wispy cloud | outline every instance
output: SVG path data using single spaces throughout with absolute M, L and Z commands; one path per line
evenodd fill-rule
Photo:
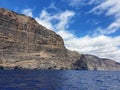
M 67 3 L 69 4 L 67 5 L 78 8 L 82 3 L 82 0 L 62 0 Z
M 66 10 L 62 12 L 58 12 L 58 13 L 53 15 L 53 14 L 48 13 L 46 10 L 42 10 L 42 12 L 41 12 L 39 17 L 35 17 L 35 18 L 38 22 L 39 23 L 48 28 L 49 29 L 56 31 L 56 33 L 60 34 L 64 39 L 67 39 L 72 37 L 72 34 L 67 31 L 67 27 L 69 24 L 71 16 L 72 18 L 75 14 L 75 12 L 67 10 Z M 57 22 L 52 22 L 55 21 Z
M 119 8 L 120 4 L 120 1 L 118 0 L 104 0 L 106 1 L 102 2 L 96 6 L 90 11 L 93 12 L 98 12 L 100 10 L 101 11 L 105 11 L 106 10 L 105 14 L 108 16 L 113 15 L 116 17 L 117 16 L 119 16 L 120 12 L 120 6 Z
M 24 14 L 28 16 L 33 17 L 32 10 L 30 9 L 25 9 L 21 12 Z
M 51 20 L 55 18 L 56 17 L 54 17 L 47 12 L 46 10 L 42 10 L 39 17 L 35 17 L 36 21 L 38 21 L 39 24 L 41 24 L 47 28 L 53 30 L 54 29 L 52 24 L 51 21 Z
M 96 31 L 100 33 L 98 34 L 104 34 L 108 35 L 114 33 L 120 29 L 120 1 L 118 0 L 106 0 L 102 2 L 93 8 L 90 12 L 90 13 L 99 14 L 97 15 L 101 14 L 105 14 L 106 16 L 110 16 L 114 18 L 114 21 L 106 28 L 101 28 L 101 31 L 100 29 Z
M 95 5 L 100 3 L 105 0 L 62 0 L 65 2 L 70 6 L 78 9 L 79 7 L 88 5 L 95 4 Z
M 48 8 L 53 9 L 57 9 L 54 2 L 52 2 Z
M 102 2 L 103 1 L 105 0 L 89 0 L 87 4 L 90 5 L 94 4 L 98 4 Z

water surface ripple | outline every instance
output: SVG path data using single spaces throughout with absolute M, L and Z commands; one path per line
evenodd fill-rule
M 70 70 L 51 70 L 52 71 L 48 70 L 0 70 L 0 90 L 120 90 L 120 72 L 114 71 L 88 71 Z

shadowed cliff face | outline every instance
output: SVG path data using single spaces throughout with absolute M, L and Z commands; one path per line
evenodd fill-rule
M 118 63 L 112 60 L 103 58 L 99 58 L 99 57 L 87 54 L 81 54 L 79 59 L 73 64 L 74 69 L 90 70 L 109 70 L 107 71 L 112 70 L 114 71 L 115 70 L 120 70 L 120 63 Z
M 62 38 L 54 32 L 50 30 L 47 29 L 41 25 L 38 24 L 33 18 L 20 14 L 15 13 L 15 12 L 0 8 L 0 69 L 17 69 L 21 68 L 26 69 L 69 69 L 96 70 L 120 70 L 120 64 L 115 62 L 111 60 L 101 59 L 97 57 L 90 55 L 81 55 L 78 53 L 74 51 L 67 50 L 64 46 L 64 43 Z

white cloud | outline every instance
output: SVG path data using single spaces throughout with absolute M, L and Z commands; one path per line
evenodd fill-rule
M 50 14 L 45 10 L 41 10 L 43 11 L 40 13 L 40 16 L 35 18 L 38 22 L 40 24 L 41 24 L 49 29 L 53 30 L 57 33 L 61 35 L 64 39 L 67 39 L 73 37 L 73 35 L 66 30 L 67 28 L 68 23 L 69 25 L 70 19 L 70 18 L 74 16 L 76 14 L 72 11 L 68 11 L 68 10 L 61 12 L 58 13 L 54 15 Z M 58 21 L 55 23 L 51 22 L 53 21 Z
M 102 11 L 106 10 L 106 13 L 105 14 L 109 16 L 109 15 L 113 15 L 116 16 L 120 14 L 120 6 L 119 8 L 120 4 L 120 0 L 105 0 L 105 1 L 95 7 L 90 11 L 93 12 L 94 12 L 98 10 L 102 10 Z
M 100 29 L 96 32 L 99 32 L 99 34 L 106 34 L 106 35 L 114 33 L 120 29 L 120 0 L 106 0 L 102 2 L 93 8 L 90 12 L 90 13 L 101 14 L 102 13 L 106 15 L 107 16 L 111 16 L 115 19 L 114 20 L 107 28 L 101 28 L 101 31 Z
M 72 6 L 76 6 L 80 5 L 81 1 L 82 0 L 69 0 L 70 2 L 71 7 Z
M 88 3 L 88 5 L 97 4 L 101 3 L 103 0 L 89 0 Z
M 67 31 L 63 30 L 59 30 L 58 32 L 57 30 L 57 35 L 58 33 L 61 37 L 62 35 L 62 37 L 66 42 L 66 40 L 70 40 L 70 39 L 74 38 L 74 35 L 71 33 Z
M 100 57 L 113 59 L 120 62 L 119 59 L 120 61 L 120 49 L 118 48 L 120 45 L 120 41 L 119 43 L 120 39 L 120 36 L 112 38 L 110 37 L 101 35 L 101 36 L 96 37 L 92 37 L 86 36 L 81 38 L 77 38 L 75 37 L 66 41 L 65 40 L 65 45 L 66 45 L 68 49 L 75 50 L 81 53 L 86 53 L 96 55 Z
M 72 6 L 73 7 L 79 7 L 81 5 L 82 1 L 83 0 L 62 0 L 68 3 L 68 5 Z
M 56 29 L 59 30 L 63 30 L 67 28 L 67 26 L 69 23 L 70 18 L 74 16 L 75 14 L 75 12 L 66 10 L 66 11 L 63 12 L 59 14 L 57 18 L 59 21 L 60 22 L 56 25 Z
M 25 9 L 21 12 L 24 14 L 28 16 L 33 17 L 32 10 L 30 9 Z
M 62 0 L 65 2 L 70 6 L 76 8 L 76 9 L 80 9 L 81 6 L 85 6 L 88 5 L 95 4 L 95 5 L 100 3 L 104 0 Z
M 51 22 L 49 21 L 51 21 L 53 17 L 45 10 L 42 10 L 41 14 L 40 15 L 40 16 L 35 18 L 38 23 L 41 24 L 47 28 L 53 30 L 53 27 Z

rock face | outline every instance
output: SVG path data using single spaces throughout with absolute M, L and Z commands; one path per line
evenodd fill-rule
M 24 68 L 31 68 L 29 69 L 36 68 L 45 68 L 45 69 L 49 68 L 53 69 L 51 68 L 70 68 L 67 65 L 69 59 L 67 54 L 68 50 L 64 47 L 64 43 L 62 38 L 54 32 L 50 30 L 47 29 L 41 25 L 38 24 L 33 18 L 20 14 L 18 14 L 12 11 L 6 10 L 2 8 L 0 8 L 0 48 L 0 62 L 2 66 L 9 67 L 16 67 L 16 66 Z M 63 60 L 65 60 L 65 63 L 63 63 Z M 59 65 L 60 63 L 60 67 Z M 69 64 L 70 66 L 70 63 Z
M 50 30 L 47 29 L 41 25 L 36 22 L 33 18 L 20 14 L 15 13 L 15 12 L 0 8 L 0 69 L 17 69 L 21 68 L 26 69 L 74 69 L 93 70 L 120 70 L 120 64 L 115 62 L 111 60 L 101 59 L 97 57 L 90 55 L 86 55 L 80 54 L 74 51 L 67 50 L 64 46 L 64 43 L 61 37 L 54 32 Z
M 78 69 L 89 70 L 104 70 L 102 71 L 106 70 L 110 71 L 108 70 L 114 70 L 112 71 L 117 70 L 119 71 L 120 69 L 120 63 L 118 63 L 112 60 L 103 58 L 99 58 L 99 57 L 87 54 L 83 55 L 81 55 L 80 59 L 75 62 L 73 66 L 74 66 L 74 69 Z

